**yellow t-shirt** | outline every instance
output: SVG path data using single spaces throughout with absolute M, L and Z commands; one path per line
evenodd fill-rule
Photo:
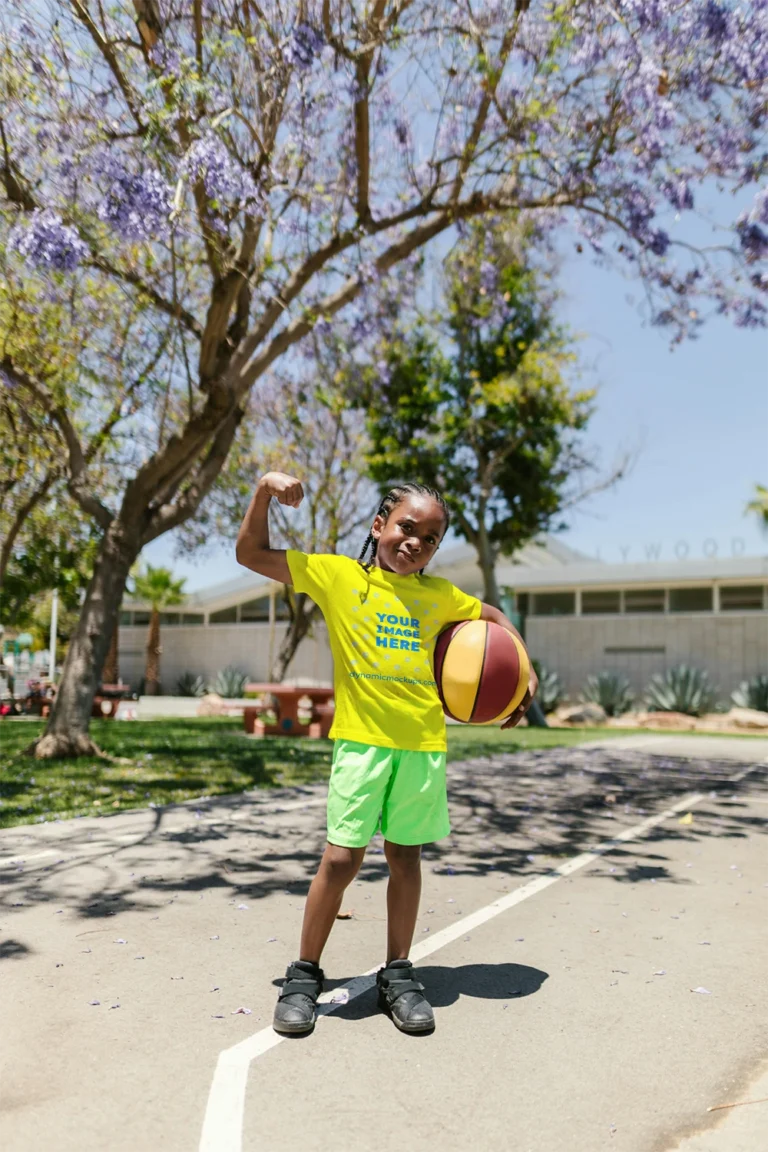
M 433 674 L 433 654 L 436 637 L 450 622 L 480 618 L 481 602 L 442 578 L 416 574 L 398 575 L 372 566 L 368 572 L 356 559 L 337 555 L 306 554 L 289 549 L 287 559 L 295 590 L 308 594 L 318 604 L 326 620 L 334 663 L 335 715 L 331 738 L 414 751 L 446 751 L 445 721 Z

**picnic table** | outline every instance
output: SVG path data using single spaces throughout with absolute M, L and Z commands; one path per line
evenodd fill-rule
M 249 683 L 244 690 L 249 694 L 257 693 L 263 698 L 244 708 L 244 726 L 247 733 L 256 736 L 282 735 L 289 736 L 307 736 L 316 738 L 328 736 L 332 724 L 334 709 L 332 688 L 294 686 L 280 683 Z M 311 703 L 311 714 L 307 723 L 302 723 L 299 717 L 299 702 L 308 699 Z M 268 723 L 263 718 L 264 712 L 277 710 L 276 723 Z

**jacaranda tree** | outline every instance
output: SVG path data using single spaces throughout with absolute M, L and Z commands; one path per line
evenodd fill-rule
M 269 367 L 343 308 L 353 308 L 362 341 L 373 326 L 388 274 L 457 222 L 509 209 L 541 216 L 553 224 L 569 216 L 593 251 L 627 261 L 646 285 L 657 320 L 679 337 L 700 321 L 709 302 L 744 325 L 764 323 L 766 278 L 758 266 L 768 250 L 768 195 L 754 191 L 764 177 L 768 62 L 767 0 L 505 0 L 258 0 L 117 0 L 108 6 L 89 0 L 7 0 L 0 42 L 0 170 L 3 228 L 27 278 L 43 278 L 51 298 L 66 300 L 73 282 L 89 277 L 95 309 L 103 286 L 119 285 L 128 302 L 141 300 L 144 320 L 134 336 L 144 355 L 160 354 L 164 385 L 145 387 L 123 450 L 112 464 L 119 495 L 110 501 L 90 480 L 87 451 L 104 412 L 120 400 L 109 357 L 94 332 L 90 394 L 51 393 L 44 371 L 18 374 L 10 357 L 2 365 L 6 386 L 33 393 L 54 413 L 66 443 L 69 490 L 102 530 L 101 548 L 48 729 L 36 748 L 38 756 L 92 750 L 87 734 L 90 704 L 129 569 L 143 546 L 191 517 L 215 482 L 235 437 L 248 395 Z M 698 221 L 686 232 L 701 184 L 712 179 L 740 194 L 733 229 L 708 251 L 697 251 Z M 92 326 L 87 305 L 78 318 L 86 330 Z

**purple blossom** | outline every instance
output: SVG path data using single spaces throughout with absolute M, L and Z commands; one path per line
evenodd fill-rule
M 172 203 L 171 190 L 158 170 L 150 167 L 138 174 L 132 174 L 113 163 L 110 173 L 110 183 L 104 199 L 98 210 L 99 218 L 112 225 L 119 234 L 128 239 L 149 240 L 167 232 Z
M 644 241 L 646 245 L 655 255 L 660 257 L 665 255 L 669 247 L 670 241 L 669 235 L 663 229 L 657 229 L 650 232 Z
M 314 61 L 321 52 L 324 46 L 324 39 L 321 33 L 311 25 L 306 23 L 298 23 L 295 28 L 284 51 L 284 57 L 286 61 L 299 71 L 310 71 Z
M 749 328 L 765 327 L 768 317 L 768 310 L 762 302 L 749 298 L 739 299 L 734 308 L 736 327 Z
M 664 187 L 664 191 L 669 201 L 678 211 L 689 210 L 693 209 L 694 205 L 694 200 L 693 193 L 687 180 L 682 179 L 668 182 Z
M 16 227 L 11 235 L 11 246 L 34 267 L 41 271 L 49 270 L 60 272 L 73 271 L 89 251 L 74 227 L 64 224 L 60 215 L 49 209 L 37 209 L 32 214 L 27 223 Z
M 756 194 L 754 204 L 750 215 L 750 219 L 755 222 L 768 225 L 768 189 L 765 189 Z
M 715 0 L 707 0 L 701 18 L 703 28 L 708 38 L 718 45 L 722 44 L 728 37 L 730 29 L 729 20 L 729 13 L 725 6 Z
M 737 228 L 742 249 L 748 262 L 753 262 L 768 257 L 768 234 L 756 223 L 743 219 L 738 223 Z
M 234 160 L 221 140 L 210 132 L 191 146 L 185 159 L 184 169 L 188 177 L 193 181 L 202 178 L 206 193 L 210 200 L 223 204 L 231 204 L 243 206 L 256 202 L 259 198 L 259 192 L 251 176 Z

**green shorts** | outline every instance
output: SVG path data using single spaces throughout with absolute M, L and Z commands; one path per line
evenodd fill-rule
M 438 751 L 407 751 L 364 744 L 346 740 L 335 740 L 327 807 L 328 841 L 336 845 L 353 848 L 365 847 L 379 827 L 387 841 L 402 845 L 417 845 L 430 843 L 448 835 L 450 831 L 446 789 L 446 753 Z

